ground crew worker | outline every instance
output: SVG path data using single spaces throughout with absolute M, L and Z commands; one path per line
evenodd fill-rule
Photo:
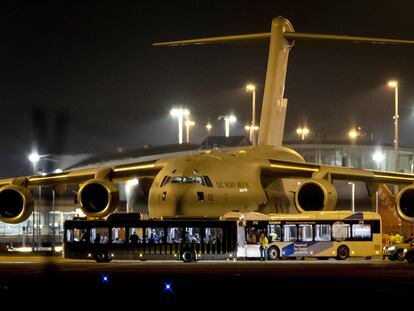
M 398 244 L 403 243 L 403 237 L 397 232 L 394 237 L 394 244 Z
M 263 261 L 267 260 L 267 256 L 268 240 L 264 233 L 261 233 L 260 240 L 260 253 L 261 261 Z

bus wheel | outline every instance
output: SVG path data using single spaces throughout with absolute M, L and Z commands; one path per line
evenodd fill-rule
M 279 259 L 280 253 L 279 255 L 279 251 L 277 247 L 273 246 L 274 247 L 270 247 L 268 251 L 268 259 L 271 260 L 275 260 Z
M 335 257 L 339 260 L 344 260 L 348 258 L 349 256 L 349 250 L 347 246 L 343 245 L 341 245 L 337 250 L 337 257 Z
M 184 260 L 182 261 L 187 263 L 195 261 L 195 253 L 193 251 L 189 250 L 184 250 L 181 254 L 181 259 Z
M 94 257 L 95 261 L 100 263 L 103 262 L 110 262 L 111 260 L 111 258 L 109 256 L 108 251 L 104 250 L 99 250 L 95 252 Z

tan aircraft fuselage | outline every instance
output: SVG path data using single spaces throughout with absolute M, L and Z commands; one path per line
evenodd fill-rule
M 163 164 L 163 168 L 156 176 L 149 192 L 148 209 L 150 218 L 158 218 L 164 216 L 176 216 L 180 215 L 193 216 L 220 216 L 229 211 L 249 212 L 254 211 L 269 212 L 288 211 L 290 198 L 286 197 L 286 183 L 273 178 L 271 182 L 267 181 L 265 176 L 261 176 L 261 167 L 268 158 L 274 158 L 299 161 L 303 161 L 301 156 L 288 148 L 265 146 L 248 147 L 228 152 L 215 151 L 161 160 Z

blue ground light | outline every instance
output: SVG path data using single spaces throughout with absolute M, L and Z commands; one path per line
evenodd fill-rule
M 102 283 L 109 283 L 109 275 L 110 274 L 106 275 L 101 274 L 102 278 Z
M 172 282 L 169 283 L 165 282 L 164 283 L 164 292 L 168 292 L 172 294 L 174 294 L 173 290 L 172 289 Z

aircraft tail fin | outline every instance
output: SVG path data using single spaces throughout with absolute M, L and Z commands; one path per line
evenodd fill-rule
M 262 108 L 261 114 L 259 135 L 258 142 L 259 145 L 272 145 L 281 146 L 283 138 L 285 120 L 287 105 L 287 100 L 283 97 L 284 93 L 288 59 L 289 52 L 293 45 L 295 40 L 324 40 L 347 41 L 358 43 L 389 44 L 414 44 L 414 40 L 389 39 L 383 38 L 352 36 L 295 32 L 290 22 L 286 19 L 280 16 L 273 19 L 270 33 L 262 33 L 243 35 L 224 36 L 207 38 L 155 43 L 154 46 L 177 46 L 209 44 L 270 39 L 270 44 Z

